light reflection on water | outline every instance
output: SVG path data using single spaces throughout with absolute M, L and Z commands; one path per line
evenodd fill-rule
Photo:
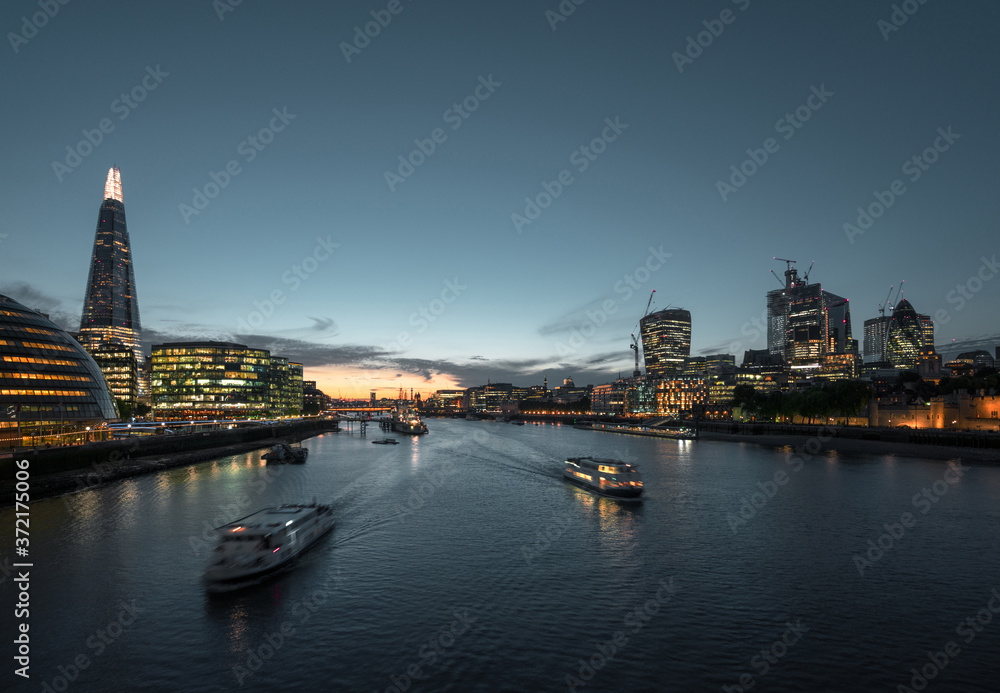
M 237 688 L 233 669 L 288 623 L 296 631 L 242 687 L 246 690 L 385 690 L 410 663 L 424 663 L 426 677 L 410 691 L 557 690 L 599 641 L 621 629 L 623 613 L 656 593 L 660 580 L 674 576 L 680 591 L 595 678 L 586 690 L 709 690 L 734 683 L 758 649 L 780 637 L 786 619 L 801 617 L 815 629 L 761 681 L 761 690 L 882 690 L 893 690 L 930 650 L 953 638 L 954 624 L 977 609 L 1000 573 L 1000 469 L 969 465 L 966 474 L 862 580 L 851 558 L 911 506 L 911 496 L 942 477 L 944 462 L 823 452 L 793 472 L 794 449 L 703 441 L 672 441 L 545 426 L 431 420 L 429 436 L 398 436 L 399 446 L 378 446 L 356 432 L 326 435 L 303 442 L 311 451 L 306 465 L 266 465 L 257 452 L 124 481 L 32 505 L 32 630 L 41 633 L 33 647 L 39 686 L 86 648 L 86 639 L 113 618 L 120 600 L 137 599 L 147 612 L 73 683 L 73 692 L 139 688 L 144 680 L 151 690 L 213 691 Z M 336 528 L 289 571 L 239 592 L 208 598 L 199 581 L 208 554 L 196 549 L 206 530 L 270 505 L 310 501 L 314 496 L 334 504 Z M 635 505 L 597 496 L 561 480 L 561 460 L 578 455 L 613 457 L 638 464 L 645 482 L 645 500 Z M 984 631 L 934 683 L 934 690 L 992 691 L 993 654 L 1000 649 L 1000 627 Z M 419 649 L 451 622 L 460 608 L 478 620 L 431 665 Z M 790 478 L 734 533 L 726 519 L 779 470 Z

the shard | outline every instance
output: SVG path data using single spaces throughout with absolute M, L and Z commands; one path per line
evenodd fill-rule
M 80 340 L 89 351 L 103 343 L 120 344 L 131 348 L 139 365 L 143 363 L 140 338 L 141 329 L 131 248 L 127 229 L 120 171 L 116 166 L 108 171 L 104 192 L 104 198 L 100 207 L 80 327 Z

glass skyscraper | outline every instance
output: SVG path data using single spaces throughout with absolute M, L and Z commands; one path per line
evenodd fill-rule
M 100 207 L 80 327 L 80 342 L 92 353 L 101 343 L 120 344 L 132 349 L 137 364 L 143 363 L 140 339 L 141 328 L 131 248 L 127 229 L 120 171 L 116 166 L 108 171 L 102 203 Z
M 667 308 L 644 316 L 640 321 L 640 330 L 642 339 L 643 355 L 647 378 L 661 378 L 671 375 L 679 375 L 683 370 L 685 359 L 690 356 L 691 332 L 691 312 L 684 309 L 671 309 Z

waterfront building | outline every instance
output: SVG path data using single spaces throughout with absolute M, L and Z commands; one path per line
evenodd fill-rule
M 304 372 L 304 368 L 303 364 L 295 362 L 289 362 L 289 390 L 288 401 L 289 403 L 288 416 L 301 416 L 304 399 L 304 388 L 303 384 Z
M 594 386 L 591 391 L 591 410 L 596 414 L 621 415 L 628 411 L 629 392 L 635 388 L 632 379 L 618 379 L 612 383 L 602 384 Z
M 318 389 L 316 381 L 303 381 L 303 407 L 302 412 L 306 415 L 314 415 L 319 413 L 327 408 L 329 399 L 325 393 Z
M 54 445 L 85 441 L 102 424 L 119 416 L 113 398 L 100 367 L 78 341 L 43 315 L 6 296 L 0 295 L 0 447 L 19 447 L 25 445 Z
M 103 373 L 109 389 L 117 402 L 124 403 L 133 413 L 138 399 L 138 382 L 134 350 L 122 344 L 104 342 L 89 351 Z
M 104 198 L 100 206 L 79 332 L 80 341 L 91 352 L 103 343 L 123 344 L 133 350 L 137 366 L 143 363 L 143 358 L 140 338 L 141 328 L 134 273 L 133 257 L 126 222 L 121 176 L 118 167 L 108 170 L 104 192 Z
M 268 372 L 269 376 L 269 416 L 274 418 L 288 416 L 288 412 L 292 406 L 291 377 L 288 358 L 271 355 Z
M 659 380 L 655 384 L 654 397 L 655 405 L 654 412 L 658 415 L 674 418 L 690 415 L 697 405 L 707 405 L 709 401 L 709 393 L 707 381 L 703 378 L 697 377 L 678 377 Z
M 241 344 L 208 341 L 167 343 L 152 346 L 152 406 L 157 420 L 212 419 L 241 419 L 266 418 L 271 404 L 270 352 L 263 349 L 254 349 Z
M 669 308 L 648 314 L 640 319 L 640 330 L 642 341 L 643 356 L 647 376 L 651 378 L 659 378 L 681 374 L 683 368 L 684 360 L 690 356 L 691 332 L 691 316 L 690 311 L 678 308 Z

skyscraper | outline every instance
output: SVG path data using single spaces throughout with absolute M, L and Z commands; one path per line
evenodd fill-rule
M 100 207 L 80 327 L 80 342 L 92 353 L 101 343 L 118 344 L 129 347 L 135 356 L 137 366 L 143 363 L 140 339 L 141 328 L 129 236 L 127 230 L 120 172 L 116 166 L 108 170 L 102 203 Z
M 785 287 L 767 292 L 768 338 L 768 351 L 771 355 L 783 357 L 786 364 L 803 377 L 819 374 L 829 377 L 836 371 L 853 371 L 854 356 L 857 352 L 857 342 L 852 336 L 849 300 L 822 289 L 820 283 L 809 283 L 806 278 L 800 279 L 790 260 L 786 260 Z
M 904 299 L 894 308 L 891 320 L 888 325 L 887 332 L 886 359 L 894 368 L 903 369 L 912 369 L 916 366 L 921 348 L 928 346 L 933 346 L 933 324 L 928 316 L 923 316 L 917 313 L 908 300 Z M 931 343 L 925 345 L 925 340 L 929 330 Z
M 691 331 L 691 312 L 684 309 L 664 309 L 644 316 L 640 321 L 640 330 L 642 338 L 643 356 L 646 368 L 646 376 L 653 378 L 661 378 L 674 374 L 680 374 L 683 368 L 685 358 L 690 357 Z

